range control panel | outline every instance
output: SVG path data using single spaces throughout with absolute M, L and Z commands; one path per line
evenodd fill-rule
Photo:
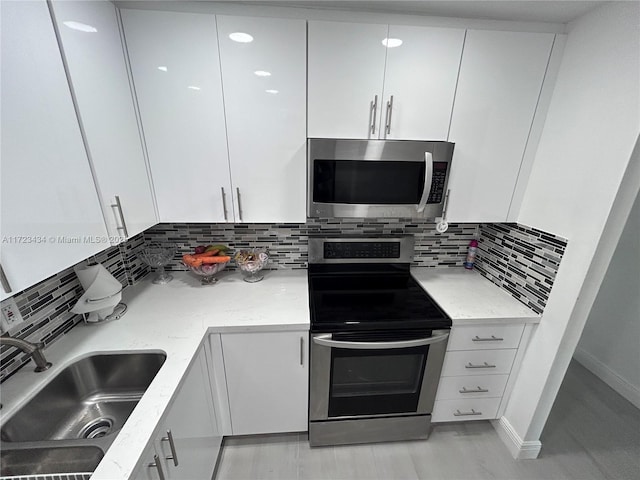
M 401 247 L 400 242 L 378 242 L 374 241 L 368 242 L 332 242 L 324 243 L 324 259 L 395 259 L 400 257 Z

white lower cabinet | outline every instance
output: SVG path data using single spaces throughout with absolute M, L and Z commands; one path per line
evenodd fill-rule
M 222 440 L 222 434 L 217 424 L 204 347 L 200 347 L 195 360 L 171 402 L 166 413 L 155 432 L 154 437 L 142 457 L 136 473 L 131 477 L 137 480 L 161 480 L 168 479 L 191 480 L 204 480 L 212 477 Z
M 280 331 L 278 332 L 224 333 L 220 335 L 223 355 L 232 434 L 238 435 L 303 431 L 308 430 L 308 331 Z M 212 338 L 212 347 L 216 344 Z
M 517 367 L 526 347 L 529 330 L 525 336 L 525 324 L 490 324 L 480 325 L 453 326 L 451 332 L 432 415 L 432 422 L 464 421 L 498 418 L 504 396 L 517 372 Z

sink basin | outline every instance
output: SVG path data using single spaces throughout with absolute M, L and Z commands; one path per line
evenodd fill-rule
M 0 468 L 0 476 L 19 476 L 61 473 L 74 473 L 93 472 L 103 457 L 103 453 L 100 448 L 93 446 L 80 446 L 75 447 L 33 448 L 27 448 L 12 450 L 3 450 Z
M 96 439 L 114 434 L 120 429 L 159 370 L 167 357 L 163 353 L 127 353 L 125 354 L 103 354 L 91 356 L 78 361 L 63 370 L 2 426 L 0 430 L 0 437 L 3 442 L 29 442 L 78 439 Z M 5 454 L 3 450 L 3 464 Z

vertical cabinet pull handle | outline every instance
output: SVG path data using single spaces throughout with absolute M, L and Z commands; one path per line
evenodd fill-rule
M 174 441 L 171 430 L 167 430 L 167 436 L 160 439 L 163 441 L 168 441 L 169 443 L 170 448 L 171 452 L 171 456 L 167 456 L 166 459 L 168 460 L 172 460 L 175 467 L 176 465 L 176 468 L 179 464 L 177 453 L 175 446 Z
M 386 135 L 391 133 L 391 121 L 392 117 L 393 101 L 394 97 L 391 94 L 390 99 L 387 103 L 386 121 L 385 130 L 385 137 L 387 136 Z
M 458 409 L 452 414 L 455 416 L 473 416 L 482 415 L 482 412 L 476 412 L 475 409 L 471 409 L 471 411 L 469 412 L 462 412 Z
M 238 186 L 236 189 L 237 195 L 238 213 L 240 222 L 241 221 L 243 221 L 243 216 L 241 204 L 241 196 L 240 191 Z
M 120 218 L 122 226 L 117 226 L 117 230 L 119 230 L 123 231 L 125 238 L 128 239 L 129 237 L 124 216 L 123 213 L 121 202 L 119 196 L 115 195 L 115 201 L 116 203 L 111 205 L 112 207 L 116 207 L 118 211 Z
M 300 339 L 300 365 L 303 366 L 304 364 L 304 337 L 301 336 Z
M 223 210 L 224 220 L 227 221 L 228 219 L 227 209 L 226 202 L 226 197 L 224 189 L 224 187 L 221 187 L 221 193 Z
M 1 265 L 0 266 L 0 282 L 5 293 L 11 293 L 12 289 L 12 288 L 9 282 Z
M 370 109 L 372 112 L 371 116 L 372 120 L 372 122 L 370 128 L 371 134 L 375 134 L 376 127 L 377 109 L 378 95 L 374 95 L 374 99 L 371 103 L 371 105 Z
M 162 469 L 161 463 L 158 455 L 154 455 L 153 460 L 154 458 L 154 463 L 149 463 L 148 466 L 149 468 L 155 467 L 156 468 L 158 472 L 158 476 L 160 480 L 166 480 L 166 478 Z
M 476 342 L 493 341 L 502 341 L 505 339 L 503 338 L 497 337 L 493 335 L 490 336 L 492 337 L 480 337 L 476 335 L 473 339 L 472 337 L 472 341 Z

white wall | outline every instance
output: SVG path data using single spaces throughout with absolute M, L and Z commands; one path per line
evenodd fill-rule
M 587 321 L 574 356 L 580 362 L 640 409 L 640 197 L 638 195 L 623 231 Z
M 631 169 L 622 189 L 624 172 L 636 165 L 629 162 L 640 131 L 640 5 L 636 2 L 614 2 L 605 5 L 570 24 L 566 47 L 545 124 L 518 220 L 523 224 L 564 236 L 568 239 L 568 245 L 541 322 L 532 339 L 501 423 L 513 441 L 527 444 L 531 449 L 525 456 L 536 457 L 536 445 L 604 274 L 640 184 L 638 171 Z

